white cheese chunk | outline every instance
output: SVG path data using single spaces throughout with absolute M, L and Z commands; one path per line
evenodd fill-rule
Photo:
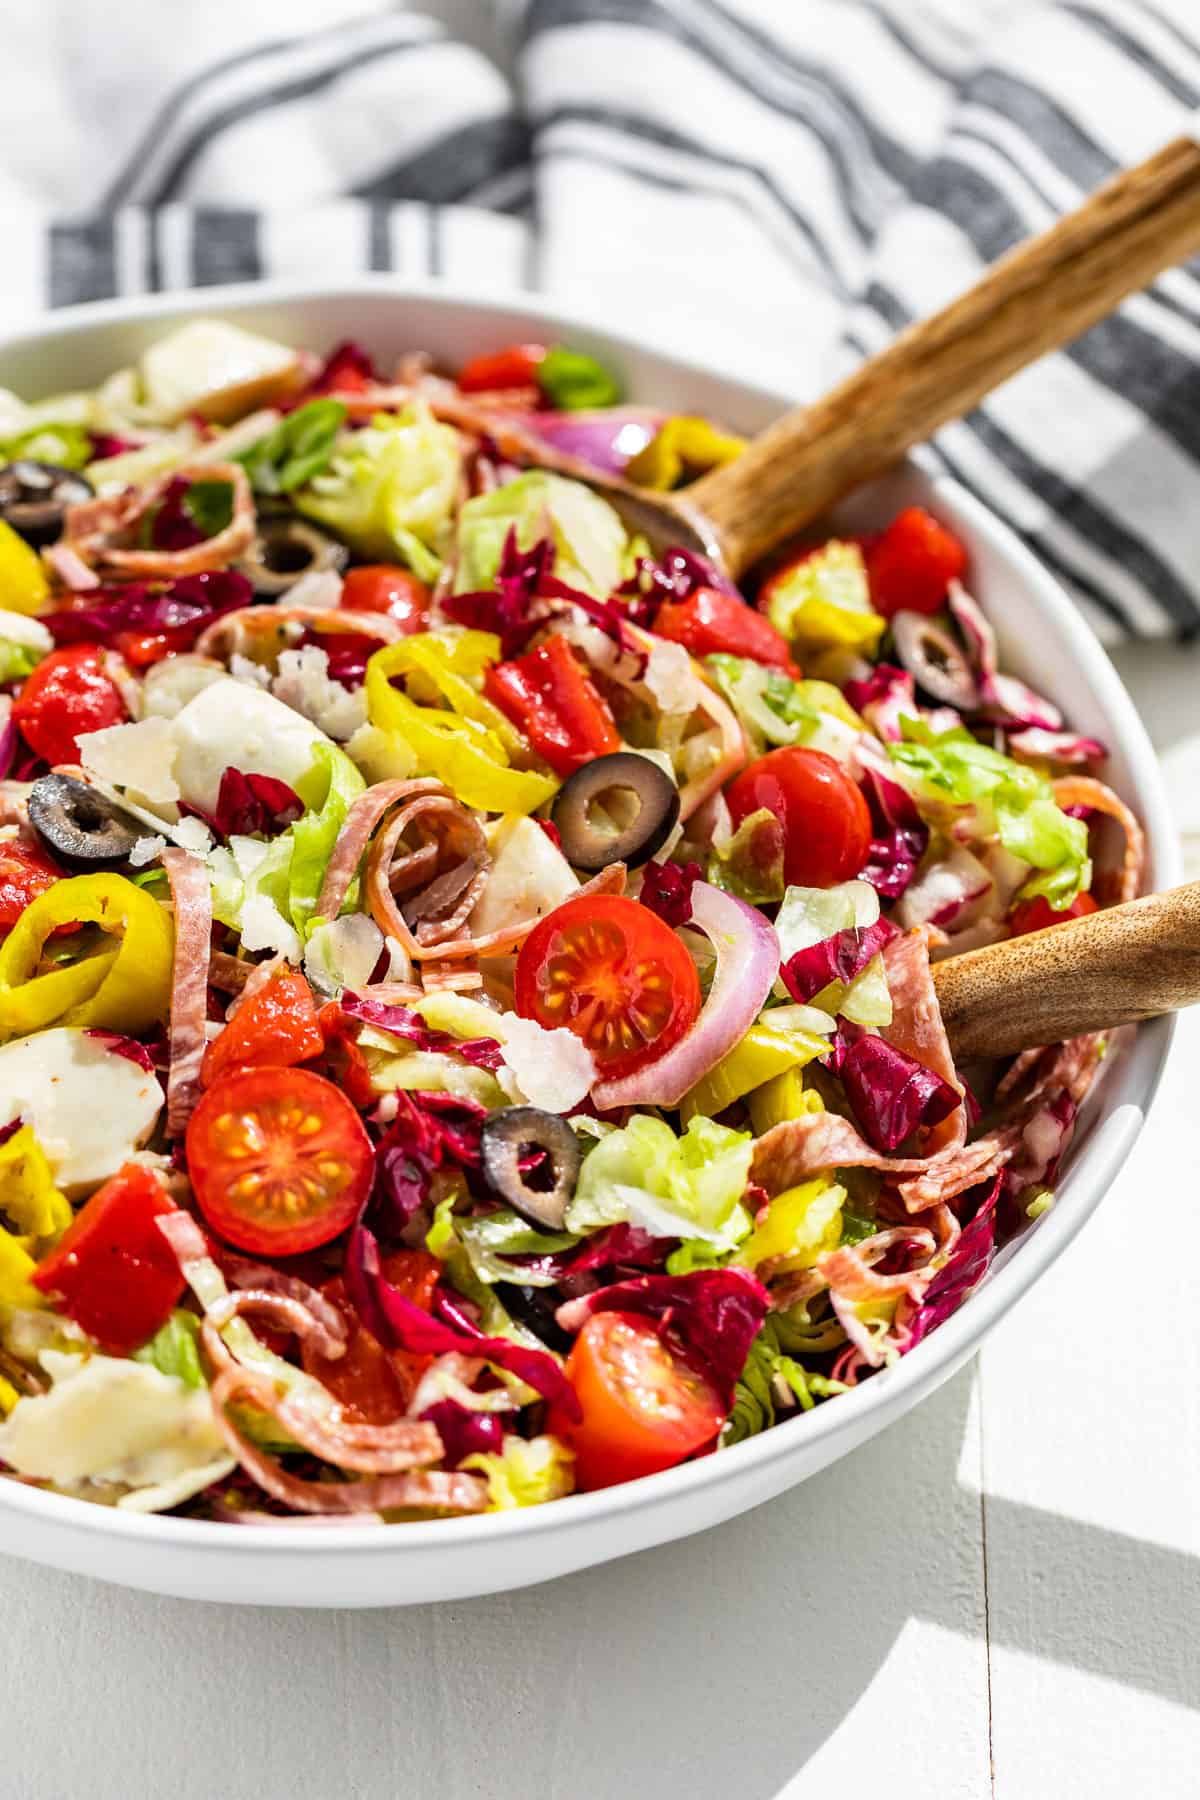
M 130 790 L 151 805 L 173 805 L 180 797 L 180 790 L 173 771 L 177 753 L 170 720 L 160 717 L 150 717 L 141 721 L 112 726 L 78 736 L 78 743 L 82 765 L 86 771 L 114 787 Z
M 563 1028 L 545 1029 L 535 1021 L 507 1013 L 497 1033 L 502 1039 L 503 1060 L 526 1102 L 547 1112 L 566 1113 L 581 1102 L 597 1079 L 598 1072 L 590 1051 L 574 1034 Z
M 0 1126 L 20 1117 L 31 1126 L 63 1190 L 72 1197 L 100 1185 L 149 1137 L 164 1101 L 158 1078 L 131 1060 L 107 1049 L 103 1040 L 77 1028 L 58 1027 L 0 1045 Z
M 535 821 L 525 817 L 507 816 L 488 832 L 493 861 L 487 884 L 470 918 L 468 929 L 475 936 L 502 929 L 548 913 L 577 891 L 579 884 L 562 853 Z
M 170 722 L 176 748 L 175 775 L 183 800 L 206 813 L 216 813 L 222 775 L 226 768 L 273 776 L 294 788 L 312 768 L 316 746 L 331 742 L 316 726 L 274 696 L 227 676 L 203 689 Z
M 302 362 L 296 350 L 216 319 L 195 319 L 154 343 L 142 356 L 140 367 L 145 404 L 157 418 L 168 423 L 194 413 L 225 422 L 285 396 L 297 382 Z

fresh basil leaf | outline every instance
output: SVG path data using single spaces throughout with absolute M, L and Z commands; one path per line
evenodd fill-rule
M 276 427 L 238 459 L 246 469 L 253 488 L 258 493 L 272 495 L 290 492 L 304 485 L 327 467 L 332 459 L 337 435 L 346 417 L 346 408 L 341 402 L 328 398 L 317 398 L 284 417 Z

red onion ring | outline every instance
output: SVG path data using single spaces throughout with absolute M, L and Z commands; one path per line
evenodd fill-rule
M 592 1099 L 600 1111 L 628 1105 L 674 1105 L 740 1041 L 759 1014 L 779 971 L 780 951 L 774 927 L 756 909 L 740 899 L 699 880 L 692 889 L 692 922 L 710 938 L 716 953 L 716 973 L 707 999 L 695 1024 L 671 1050 L 651 1064 L 622 1079 L 599 1082 L 592 1090 Z

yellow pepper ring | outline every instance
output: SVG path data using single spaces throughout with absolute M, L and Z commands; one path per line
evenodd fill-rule
M 0 948 L 0 1038 L 24 1035 L 54 1024 L 117 1030 L 131 1035 L 143 1031 L 167 1015 L 173 969 L 174 933 L 168 914 L 148 893 L 117 873 L 99 873 L 63 880 L 26 906 Z M 41 975 L 35 974 L 47 940 L 58 927 L 69 923 L 95 924 L 119 940 L 115 949 Z

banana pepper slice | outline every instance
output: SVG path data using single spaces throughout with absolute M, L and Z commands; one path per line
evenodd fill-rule
M 112 1029 L 134 1035 L 167 1015 L 172 977 L 174 941 L 169 915 L 150 894 L 118 874 L 106 872 L 66 879 L 32 901 L 23 911 L 0 948 L 0 1039 L 35 1032 L 53 1024 Z M 47 941 L 55 928 L 71 923 L 94 923 L 117 940 L 115 948 L 42 974 L 36 973 Z
M 823 1054 L 828 1048 L 827 1040 L 813 1033 L 794 1030 L 786 1031 L 773 1026 L 765 1019 L 761 1019 L 749 1029 L 740 1042 L 690 1090 L 681 1103 L 681 1118 L 685 1124 L 695 1113 L 715 1117 L 738 1099 Z
M 528 749 L 509 721 L 472 684 L 489 664 L 500 658 L 500 643 L 494 634 L 470 630 L 443 641 L 426 632 L 376 651 L 367 664 L 366 685 L 369 721 L 380 730 L 396 734 L 410 746 L 419 768 L 439 778 L 467 805 L 486 811 L 528 814 L 551 798 L 559 784 L 553 777 L 512 767 L 512 757 Z M 412 680 L 418 691 L 432 692 L 448 703 L 446 707 L 422 704 L 391 683 L 397 676 Z
M 18 1229 L 20 1235 L 4 1233 L 32 1258 L 40 1258 L 56 1243 L 73 1219 L 71 1205 L 55 1184 L 49 1163 L 30 1126 L 23 1125 L 0 1146 L 0 1210 Z

